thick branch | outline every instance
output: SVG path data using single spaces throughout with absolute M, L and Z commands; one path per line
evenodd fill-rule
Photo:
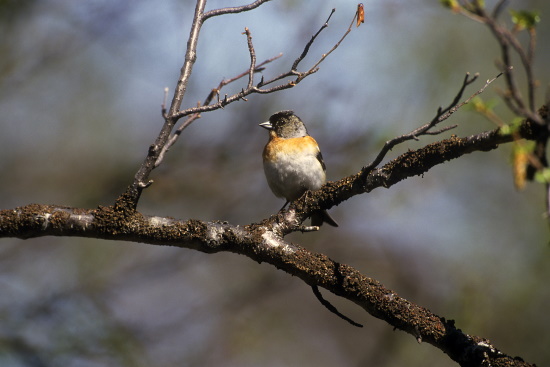
M 323 254 L 314 253 L 285 241 L 274 233 L 277 218 L 243 227 L 195 220 L 181 221 L 169 218 L 145 216 L 135 211 L 129 216 L 122 216 L 115 208 L 109 207 L 90 210 L 32 204 L 24 207 L 0 211 L 0 237 L 12 237 L 27 238 L 51 235 L 58 236 L 76 236 L 139 242 L 188 248 L 207 253 L 226 251 L 244 255 L 258 262 L 266 262 L 288 273 L 298 277 L 311 286 L 320 286 L 357 304 L 373 316 L 386 321 L 391 325 L 412 335 L 420 342 L 424 341 L 437 347 L 463 366 L 493 365 L 528 366 L 528 364 L 501 353 L 485 339 L 465 334 L 454 325 L 454 321 L 445 319 L 399 296 L 375 280 L 367 277 L 351 266 L 335 262 Z
M 268 263 L 303 280 L 309 285 L 322 287 L 359 305 L 372 315 L 386 321 L 393 326 L 437 347 L 463 366 L 478 366 L 482 361 L 494 366 L 505 362 L 509 365 L 528 365 L 500 353 L 486 340 L 464 334 L 449 321 L 396 295 L 376 281 L 363 275 L 353 268 L 336 262 L 324 255 L 310 252 L 305 249 L 285 241 L 282 236 L 298 226 L 314 209 L 331 207 L 359 194 L 369 192 L 379 187 L 388 187 L 406 178 L 423 174 L 434 166 L 475 151 L 486 151 L 494 149 L 500 144 L 512 141 L 516 135 L 526 139 L 535 139 L 543 127 L 526 119 L 515 134 L 505 134 L 499 129 L 463 138 L 455 137 L 428 145 L 415 151 L 410 151 L 364 176 L 362 172 L 335 182 L 329 182 L 323 188 L 292 203 L 288 211 L 282 211 L 259 224 L 252 224 L 244 227 L 193 220 L 181 221 L 169 218 L 145 216 L 125 205 L 106 207 L 90 210 L 32 204 L 24 207 L 0 211 L 0 237 L 27 238 L 45 236 L 75 236 L 115 240 L 122 240 L 187 248 L 209 253 L 228 251 L 244 255 L 255 261 Z M 538 111 L 545 119 L 549 109 L 545 106 Z
M 424 174 L 435 166 L 476 151 L 489 151 L 495 149 L 501 144 L 511 142 L 519 138 L 535 140 L 542 134 L 546 134 L 545 128 L 532 120 L 525 120 L 514 133 L 503 133 L 501 128 L 466 137 L 453 136 L 448 139 L 430 144 L 422 148 L 407 152 L 377 169 L 362 170 L 356 174 L 334 182 L 327 182 L 320 190 L 306 193 L 298 200 L 291 203 L 287 211 L 283 211 L 279 214 L 286 217 L 285 225 L 281 224 L 280 229 L 283 235 L 297 230 L 299 224 L 311 215 L 317 209 L 329 209 L 356 195 L 367 193 L 379 187 L 387 188 L 407 178 Z M 537 113 L 545 119 L 548 115 L 548 106 L 544 105 Z
M 400 297 L 394 292 L 350 266 L 333 261 L 325 255 L 311 252 L 284 240 L 284 235 L 293 231 L 315 210 L 322 208 L 327 209 L 359 194 L 367 193 L 379 187 L 389 187 L 404 179 L 425 173 L 437 165 L 475 151 L 488 151 L 519 137 L 536 141 L 542 128 L 538 117 L 548 121 L 546 105 L 537 115 L 528 109 L 522 113 L 529 117 L 514 134 L 505 134 L 499 129 L 467 137 L 452 137 L 403 154 L 380 168 L 375 169 L 389 150 L 404 137 L 394 140 L 373 163 L 354 175 L 326 185 L 320 190 L 309 194 L 291 204 L 288 211 L 283 211 L 260 223 L 243 227 L 197 220 L 184 221 L 161 217 L 146 216 L 135 210 L 142 189 L 150 184 L 148 178 L 151 172 L 161 161 L 176 123 L 181 117 L 191 115 L 196 119 L 199 113 L 221 108 L 252 93 L 270 93 L 292 87 L 309 75 L 316 72 L 320 63 L 337 48 L 351 30 L 351 26 L 338 42 L 305 73 L 296 70 L 318 34 L 326 27 L 326 23 L 312 38 L 289 71 L 267 82 L 262 81 L 254 86 L 254 74 L 258 71 L 250 32 L 246 28 L 246 33 L 251 60 L 246 89 L 213 105 L 206 104 L 181 111 L 181 106 L 196 57 L 196 51 L 200 30 L 205 20 L 211 17 L 254 9 L 269 0 L 258 0 L 246 6 L 214 10 L 204 13 L 206 0 L 198 0 L 187 46 L 187 51 L 169 111 L 164 111 L 165 123 L 127 192 L 118 199 L 115 205 L 92 210 L 33 204 L 18 208 L 0 211 L 0 237 L 28 238 L 46 236 L 74 236 L 114 240 L 121 240 L 186 248 L 208 253 L 226 251 L 244 255 L 257 262 L 266 262 L 301 279 L 315 289 L 322 287 L 357 304 L 373 316 L 384 320 L 393 326 L 437 347 L 463 366 L 529 365 L 497 351 L 488 340 L 467 335 L 455 327 L 454 323 Z M 509 87 L 519 109 L 525 110 L 509 69 L 509 44 L 519 53 L 527 73 L 530 85 L 529 108 L 533 106 L 534 81 L 529 68 L 532 63 L 532 52 L 521 54 L 522 49 L 509 34 L 489 23 L 501 44 Z M 404 139 L 411 139 L 420 134 L 440 133 L 428 131 L 454 111 L 451 106 L 444 110 L 440 109 L 432 122 L 406 135 Z M 296 80 L 265 89 L 261 87 L 292 75 Z M 467 85 L 473 81 L 466 77 L 454 106 Z M 505 1 L 500 1 L 493 14 L 496 18 Z M 488 17 L 479 11 L 476 17 Z

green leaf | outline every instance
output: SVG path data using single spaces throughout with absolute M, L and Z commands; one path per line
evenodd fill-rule
M 507 135 L 512 134 L 518 131 L 521 126 L 521 124 L 523 120 L 523 118 L 517 117 L 515 118 L 514 118 L 510 124 L 507 124 L 500 127 L 500 129 L 501 133 Z M 529 141 L 524 144 L 525 148 L 531 151 L 533 150 L 535 145 L 534 142 Z
M 445 7 L 453 9 L 457 6 L 458 6 L 458 4 L 457 0 L 439 0 L 440 3 Z
M 440 3 L 445 7 L 450 9 L 454 12 L 456 13 L 460 11 L 461 7 L 461 6 L 458 2 L 458 0 L 439 0 Z
M 540 21 L 540 16 L 538 11 L 534 10 L 530 11 L 524 10 L 515 11 L 517 10 L 509 10 L 512 17 L 512 21 L 516 26 L 519 30 L 526 29 L 533 29 Z
M 536 172 L 534 177 L 537 182 L 542 183 L 550 183 L 550 168 L 543 168 L 545 169 Z
M 466 108 L 464 109 L 478 112 L 482 112 L 485 111 L 487 107 L 485 101 L 479 96 L 475 96 L 465 107 Z
M 485 101 L 485 106 L 487 110 L 492 111 L 493 111 L 496 106 L 500 103 L 500 99 L 496 98 L 491 98 L 491 99 L 486 102 Z

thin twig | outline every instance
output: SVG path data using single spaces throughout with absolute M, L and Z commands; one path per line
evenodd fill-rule
M 500 0 L 498 4 L 495 7 L 493 11 L 492 16 L 495 19 L 497 19 L 501 13 L 503 11 L 508 0 Z
M 234 7 L 229 7 L 218 9 L 213 10 L 206 12 L 203 16 L 203 20 L 206 20 L 212 17 L 228 14 L 234 14 L 249 11 L 254 9 L 271 0 L 258 0 L 250 4 L 242 6 Z
M 475 74 L 471 79 L 467 73 L 460 88 L 451 105 L 444 109 L 440 107 L 437 112 L 435 117 L 428 123 L 404 135 L 396 137 L 386 142 L 381 150 L 373 161 L 362 169 L 362 175 L 366 176 L 382 161 L 389 151 L 393 149 L 397 145 L 410 140 L 417 140 L 418 136 L 427 135 L 436 135 L 447 131 L 457 126 L 456 124 L 436 131 L 429 131 L 434 127 L 451 116 L 455 112 L 463 106 L 468 103 L 476 96 L 480 94 L 494 81 L 502 75 L 500 72 L 497 76 L 486 81 L 485 85 L 465 100 L 459 103 L 458 102 L 461 98 L 466 87 L 476 80 L 479 74 Z
M 459 125 L 455 124 L 440 129 L 435 131 L 427 131 L 423 134 L 428 135 L 438 135 L 445 132 L 453 129 L 457 127 Z
M 247 87 L 247 89 L 251 89 L 253 87 L 254 79 L 255 66 L 256 62 L 256 58 L 255 51 L 253 46 L 251 33 L 247 27 L 245 27 L 245 33 L 247 37 L 247 43 L 249 51 L 251 63 L 249 69 L 249 74 L 248 72 L 249 79 Z
M 544 123 L 535 110 L 536 102 L 535 98 L 536 82 L 533 72 L 533 64 L 534 52 L 536 44 L 536 33 L 534 29 L 529 29 L 529 43 L 526 51 L 514 33 L 504 26 L 500 25 L 497 21 L 497 17 L 503 10 L 507 2 L 506 0 L 500 0 L 495 6 L 490 16 L 486 11 L 485 7 L 480 0 L 475 0 L 470 3 L 460 1 L 462 8 L 460 12 L 461 14 L 487 25 L 497 40 L 500 46 L 502 62 L 499 66 L 504 73 L 508 91 L 503 94 L 503 98 L 508 107 L 516 114 L 523 117 L 528 118 L 540 124 Z M 511 66 L 511 49 L 518 55 L 523 67 L 527 81 L 527 101 L 525 101 L 518 88 Z
M 262 80 L 255 86 L 241 90 L 241 92 L 225 97 L 224 100 L 212 105 L 204 105 L 186 109 L 178 112 L 173 118 L 180 118 L 185 116 L 214 110 L 222 108 L 226 105 L 242 99 L 249 95 L 254 93 L 261 94 L 268 94 L 291 88 L 295 86 L 306 77 L 312 74 L 318 70 L 318 66 L 343 40 L 349 32 L 349 29 L 340 40 L 328 53 L 324 54 L 316 64 L 306 72 L 299 72 L 291 67 L 289 71 L 283 73 L 267 81 Z M 308 53 L 312 42 L 318 35 L 321 31 L 327 27 L 327 23 L 331 18 L 333 11 L 331 13 L 327 20 L 320 29 L 306 45 L 300 56 L 294 61 L 293 66 L 301 61 Z M 268 88 L 261 88 L 274 83 L 290 76 L 296 76 L 296 79 Z M 356 15 L 354 13 L 354 20 Z
M 356 12 L 350 24 L 350 25 L 344 34 L 341 38 L 327 53 L 323 54 L 321 58 L 317 61 L 317 63 L 312 66 L 308 72 L 304 73 L 304 75 L 299 77 L 303 78 L 302 79 L 310 73 L 316 72 L 318 69 L 319 64 L 321 63 L 339 46 L 351 31 L 354 23 L 358 15 L 358 13 Z M 333 11 L 335 10 L 334 8 Z
M 323 297 L 317 285 L 312 285 L 311 287 L 313 292 L 316 297 L 324 307 L 326 307 L 328 310 L 349 323 L 354 326 L 362 328 L 364 326 L 352 320 L 338 311 L 336 307 L 331 304 L 330 302 L 323 298 Z
M 312 44 L 323 30 L 327 28 L 330 20 L 335 11 L 335 8 L 333 8 L 326 21 L 320 28 L 312 37 L 308 43 L 305 46 L 302 52 L 298 58 L 294 61 L 289 71 L 283 73 L 267 81 L 261 83 L 258 87 L 271 84 L 280 80 L 286 78 L 290 76 L 298 76 L 298 77 L 302 74 L 296 70 L 299 64 L 307 55 Z M 310 72 L 308 75 L 312 74 L 314 72 Z M 302 80 L 300 79 L 298 82 Z
M 196 120 L 201 117 L 200 111 L 189 116 L 175 131 L 170 137 L 167 143 L 161 151 L 154 167 L 158 167 L 162 162 L 166 153 L 170 148 L 179 138 L 184 129 L 191 125 Z M 225 86 L 240 79 L 245 76 L 250 74 L 250 70 L 246 70 L 238 75 L 229 79 L 222 80 L 217 87 L 211 90 L 211 91 L 205 99 L 202 106 L 208 106 L 214 98 L 215 96 L 219 96 L 221 89 Z M 254 72 L 259 72 L 264 70 L 263 66 L 274 61 L 282 56 L 280 53 L 279 55 L 263 61 L 255 67 Z M 223 100 L 217 102 L 224 104 Z
M 180 108 L 187 88 L 188 81 L 191 75 L 194 64 L 196 60 L 196 51 L 200 32 L 204 19 L 204 9 L 206 4 L 206 0 L 197 0 L 193 21 L 187 45 L 184 64 L 181 70 L 181 74 L 176 87 L 169 112 L 169 116 L 174 116 Z
M 292 65 L 291 70 L 296 71 L 300 62 L 305 58 L 308 53 L 311 46 L 314 42 L 315 40 L 324 29 L 328 27 L 329 22 L 333 14 L 334 14 L 336 10 L 337 9 L 333 8 L 327 19 L 321 28 L 314 34 L 310 40 L 306 45 L 300 56 L 296 59 Z
M 450 109 L 445 113 L 438 118 L 438 123 L 443 121 L 447 119 L 455 112 L 460 108 L 471 101 L 473 98 L 480 94 L 484 92 L 487 87 L 493 82 L 501 76 L 503 75 L 503 73 L 499 73 L 493 78 L 486 81 L 485 85 L 473 94 L 468 98 Z

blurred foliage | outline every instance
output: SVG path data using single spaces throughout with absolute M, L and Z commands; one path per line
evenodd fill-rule
M 526 184 L 527 172 L 527 168 L 529 161 L 529 155 L 532 154 L 535 147 L 535 143 L 531 141 L 526 143 L 522 142 L 515 141 L 513 144 L 513 167 L 514 181 L 515 187 L 519 190 L 523 189 Z
M 0 365 L 142 366 L 353 365 L 400 366 L 455 366 L 442 352 L 386 325 L 332 295 L 325 296 L 344 313 L 367 327 L 356 330 L 324 309 L 303 282 L 265 265 L 229 253 L 210 255 L 173 248 L 75 238 L 40 238 L 25 241 L 3 238 L 0 243 Z M 165 86 L 173 90 L 183 58 L 193 1 L 94 1 L 45 0 L 38 2 L 1 2 L 2 9 L 13 9 L 2 25 L 0 69 L 0 169 L 3 176 L 0 207 L 9 208 L 34 202 L 87 207 L 110 204 L 130 181 L 162 124 L 160 110 Z M 331 181 L 355 173 L 372 159 L 386 140 L 430 121 L 439 105 L 447 105 L 457 92 L 465 72 L 480 72 L 482 80 L 494 77 L 499 48 L 485 29 L 462 17 L 453 17 L 432 1 L 389 0 L 379 4 L 364 2 L 366 19 L 308 81 L 282 94 L 257 96 L 205 115 L 188 128 L 153 175 L 155 183 L 144 193 L 139 209 L 146 214 L 246 223 L 257 222 L 279 209 L 283 202 L 271 195 L 263 175 L 260 154 L 268 135 L 257 124 L 279 109 L 294 109 L 320 143 Z M 355 198 L 330 211 L 342 227 L 288 237 L 292 241 L 355 267 L 401 295 L 457 323 L 465 332 L 489 338 L 498 348 L 540 365 L 550 364 L 548 303 L 548 231 L 543 217 L 544 195 L 539 185 L 527 184 L 523 193 L 515 192 L 509 161 L 512 145 L 487 153 L 475 153 L 392 187 Z M 327 17 L 334 3 L 271 2 L 250 13 L 210 19 L 202 31 L 194 74 L 184 105 L 193 106 L 221 81 L 245 71 L 249 61 L 243 27 L 250 27 L 259 61 L 283 52 L 284 57 L 263 70 L 266 79 L 289 67 Z M 304 69 L 331 48 L 349 25 L 358 4 L 342 4 L 304 62 Z M 449 122 L 460 126 L 448 134 L 467 135 L 490 129 L 496 125 L 477 112 L 462 109 Z M 514 119 L 502 103 L 494 105 L 498 83 L 477 103 L 506 122 Z M 538 48 L 535 71 L 543 86 L 549 79 L 549 48 Z M 397 147 L 388 159 L 432 141 L 424 139 Z M 550 5 L 545 1 L 526 1 L 522 6 L 548 12 Z M 536 26 L 541 41 L 550 33 L 547 23 Z M 211 0 L 209 8 L 241 3 Z M 238 82 L 222 91 L 222 95 L 241 88 Z
M 515 25 L 517 30 L 527 29 L 529 30 L 536 27 L 536 26 L 540 21 L 540 16 L 538 11 L 531 11 L 521 10 L 517 11 L 512 9 L 510 13 L 512 17 L 512 20 Z

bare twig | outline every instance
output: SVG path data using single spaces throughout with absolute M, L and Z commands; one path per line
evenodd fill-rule
M 191 125 L 196 120 L 201 117 L 200 113 L 196 113 L 189 116 L 175 131 L 170 137 L 166 144 L 161 151 L 157 160 L 155 163 L 155 168 L 161 164 L 166 154 L 171 147 L 179 138 L 184 129 Z M 223 79 L 216 88 L 213 88 L 201 105 L 206 106 L 210 104 L 214 97 L 218 97 L 218 102 L 223 105 L 224 101 L 219 101 L 219 96 L 220 92 L 223 87 L 248 75 L 250 75 L 250 70 L 247 70 L 229 79 Z M 281 57 L 282 53 L 264 61 L 255 67 L 254 72 L 259 72 L 264 70 L 263 66 Z
M 203 15 L 203 20 L 206 20 L 212 17 L 228 14 L 234 14 L 249 11 L 254 9 L 271 0 L 258 0 L 250 4 L 242 6 L 234 7 L 228 7 L 209 11 Z
M 296 76 L 296 79 L 292 82 L 293 86 L 298 83 L 306 77 L 318 71 L 319 64 L 325 60 L 327 56 L 335 50 L 347 36 L 351 30 L 351 26 L 346 31 L 342 37 L 333 48 L 326 53 L 322 55 L 320 59 L 310 68 L 304 72 L 298 72 L 297 68 L 299 64 L 305 57 L 309 51 L 311 45 L 323 30 L 327 28 L 330 20 L 335 11 L 334 7 L 326 21 L 320 29 L 316 33 L 306 45 L 300 56 L 295 60 L 291 67 L 289 71 L 281 74 L 275 77 L 270 80 L 263 83 L 258 86 L 268 85 L 275 82 L 288 77 L 292 76 Z M 357 13 L 355 13 L 351 23 L 356 19 Z
M 291 88 L 295 86 L 306 77 L 312 74 L 318 70 L 318 65 L 340 44 L 350 31 L 349 29 L 340 40 L 328 53 L 324 54 L 314 66 L 305 72 L 300 72 L 294 69 L 303 59 L 307 54 L 313 41 L 315 40 L 321 31 L 325 29 L 335 9 L 333 9 L 327 20 L 318 31 L 306 45 L 300 56 L 294 61 L 289 71 L 283 73 L 267 81 L 261 80 L 256 86 L 248 87 L 240 92 L 226 97 L 217 103 L 209 105 L 204 105 L 183 110 L 172 116 L 175 118 L 180 118 L 188 115 L 210 111 L 222 108 L 226 105 L 242 99 L 251 94 L 268 94 Z M 296 79 L 268 88 L 262 88 L 288 77 L 296 76 Z M 249 50 L 254 50 L 251 39 L 247 33 L 247 41 L 249 45 Z M 251 74 L 249 69 L 249 75 Z M 356 15 L 354 15 L 354 20 Z
M 249 78 L 247 88 L 248 89 L 252 88 L 254 83 L 254 75 L 256 68 L 256 57 L 255 52 L 252 41 L 252 37 L 250 32 L 248 28 L 246 26 L 244 34 L 245 33 L 247 37 L 247 43 L 249 51 L 251 63 L 250 64 L 248 76 Z
M 397 145 L 410 140 L 417 140 L 418 136 L 427 135 L 434 135 L 442 133 L 455 127 L 458 125 L 452 125 L 436 131 L 429 131 L 434 127 L 447 119 L 455 112 L 463 106 L 468 103 L 476 96 L 480 94 L 495 80 L 503 74 L 501 73 L 486 82 L 485 85 L 465 100 L 461 102 L 459 102 L 467 86 L 471 84 L 480 76 L 476 73 L 471 79 L 469 73 L 467 73 L 458 92 L 452 102 L 445 108 L 440 107 L 437 111 L 436 116 L 428 123 L 414 130 L 409 133 L 392 139 L 386 142 L 381 150 L 373 161 L 362 169 L 362 175 L 364 176 L 369 174 L 383 159 L 389 151 Z
M 314 294 L 321 304 L 331 312 L 349 323 L 354 326 L 362 328 L 364 326 L 363 325 L 356 322 L 351 319 L 340 312 L 339 312 L 337 308 L 328 301 L 324 299 L 317 285 L 312 285 L 311 287 Z
M 306 72 L 299 76 L 299 78 L 303 79 L 304 78 L 308 75 L 317 71 L 318 69 L 319 64 L 320 64 L 339 46 L 351 31 L 354 23 L 358 15 L 358 12 L 356 12 L 348 28 L 344 34 L 340 39 L 327 53 L 323 54 L 321 58 L 317 61 L 317 63 L 312 66 L 309 71 Z
M 460 108 L 471 101 L 475 97 L 484 92 L 487 87 L 504 73 L 500 73 L 493 78 L 488 80 L 487 80 L 483 87 L 481 88 L 465 100 L 450 108 L 442 115 L 437 118 L 437 123 L 441 122 L 447 119 L 455 112 Z M 471 84 L 478 76 L 478 74 L 475 74 L 471 81 L 468 82 L 467 85 Z M 462 93 L 464 89 L 462 88 L 460 93 Z M 465 81 L 466 83 L 466 78 Z
M 423 134 L 428 135 L 438 135 L 455 128 L 459 125 L 455 124 L 440 129 L 435 131 L 427 131 Z
M 196 52 L 200 31 L 205 20 L 203 12 L 206 4 L 206 0 L 197 0 L 193 21 L 191 28 L 190 34 L 188 39 L 187 48 L 185 56 L 185 61 L 182 68 L 174 94 L 169 112 L 169 117 L 167 120 L 173 121 L 172 126 L 175 122 L 174 118 L 169 118 L 172 116 L 180 109 L 186 90 L 189 78 L 190 78 L 194 64 L 196 60 Z
M 499 3 L 496 4 L 492 13 L 492 18 L 497 19 L 504 9 L 508 0 L 500 0 Z
M 328 24 L 333 14 L 334 14 L 336 10 L 334 7 L 323 25 L 316 33 L 306 45 L 301 55 L 296 59 L 292 65 L 291 70 L 292 70 L 296 71 L 300 62 L 305 58 L 308 53 L 311 46 L 315 40 L 324 29 L 328 27 Z

